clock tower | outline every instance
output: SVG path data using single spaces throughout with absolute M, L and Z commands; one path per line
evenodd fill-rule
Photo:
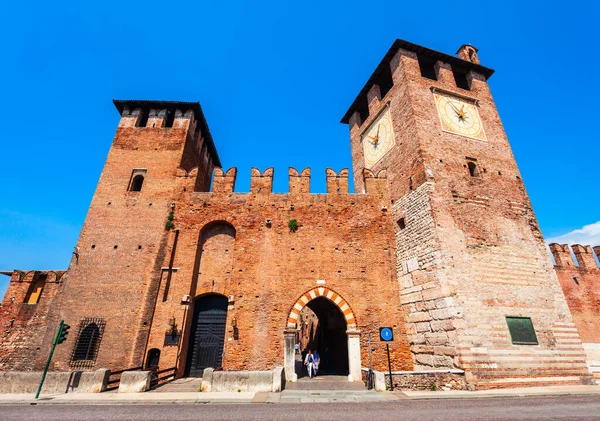
M 471 387 L 486 388 L 532 385 L 580 383 L 589 379 L 583 348 L 556 275 L 487 82 L 494 71 L 480 64 L 477 49 L 467 43 L 453 56 L 401 40 L 396 40 L 341 121 L 349 125 L 356 192 L 364 192 L 363 173 L 386 171 L 396 240 L 396 265 L 402 307 L 416 370 L 461 369 Z

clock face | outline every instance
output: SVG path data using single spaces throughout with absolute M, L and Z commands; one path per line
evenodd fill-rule
M 385 111 L 378 116 L 367 130 L 362 136 L 362 140 L 365 160 L 365 168 L 370 169 L 395 145 L 395 141 L 389 107 Z
M 438 112 L 443 130 L 452 133 L 481 140 L 486 141 L 485 135 L 477 107 L 474 102 L 448 94 L 436 93 L 434 95 Z

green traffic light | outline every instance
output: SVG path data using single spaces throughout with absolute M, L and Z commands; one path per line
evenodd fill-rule
M 63 322 L 60 326 L 58 336 L 57 344 L 59 344 L 63 343 L 67 338 L 69 328 L 70 330 L 70 325 L 67 324 Z

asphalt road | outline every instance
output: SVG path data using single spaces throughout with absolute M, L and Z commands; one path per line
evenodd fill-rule
M 294 421 L 311 420 L 438 420 L 442 421 L 467 420 L 600 420 L 600 396 L 566 396 L 560 397 L 474 399 L 404 400 L 375 403 L 273 404 L 172 404 L 150 405 L 141 404 L 133 405 L 46 405 L 26 406 L 4 405 L 0 406 L 0 421 L 19 420 L 54 420 L 58 421 L 75 420 L 148 420 L 234 420 L 239 421 L 262 420 L 290 420 Z

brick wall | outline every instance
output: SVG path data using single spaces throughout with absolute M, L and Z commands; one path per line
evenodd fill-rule
M 593 253 L 600 257 L 600 246 L 595 247 L 576 245 L 571 246 L 577 262 L 577 266 L 571 257 L 571 248 L 566 244 L 559 244 L 553 243 L 549 246 L 556 262 L 555 269 L 586 353 L 588 366 L 597 382 L 600 382 L 600 329 L 598 329 L 598 320 L 600 313 L 600 269 L 594 259 Z
M 386 368 L 385 347 L 376 340 L 379 326 L 394 326 L 397 341 L 391 347 L 395 370 L 412 370 L 412 361 L 398 299 L 399 292 L 394 261 L 394 241 L 389 199 L 383 194 L 347 194 L 347 172 L 327 171 L 332 193 L 325 195 L 309 194 L 309 170 L 304 170 L 300 176 L 292 168 L 289 173 L 291 194 L 271 194 L 272 170 L 261 173 L 253 169 L 251 194 L 230 193 L 234 187 L 226 187 L 222 178 L 212 193 L 181 192 L 175 207 L 175 229 L 179 231 L 173 265 L 178 270 L 172 277 L 167 300 L 157 302 L 148 348 L 161 348 L 161 364 L 168 366 L 178 363 L 181 374 L 185 366 L 193 309 L 180 305 L 183 295 L 197 297 L 211 293 L 221 294 L 230 298 L 223 366 L 229 370 L 269 369 L 283 363 L 284 333 L 292 307 L 303 294 L 317 286 L 316 280 L 325 280 L 325 286 L 341 295 L 355 314 L 362 344 L 362 361 L 365 366 L 368 361 L 367 336 L 372 333 L 374 348 L 374 365 L 380 369 Z M 182 353 L 178 361 L 176 348 L 163 346 L 168 317 L 174 317 L 183 328 Z M 210 239 L 204 239 L 207 228 L 213 226 L 236 233 L 222 238 L 208 230 Z M 301 227 L 295 232 L 291 232 L 287 223 L 295 218 Z M 373 185 L 386 183 L 386 179 L 373 177 Z M 167 267 L 170 256 L 167 252 L 162 267 Z M 173 233 L 166 248 L 172 251 Z M 235 332 L 231 322 L 235 317 L 237 324 Z M 160 287 L 162 297 L 164 280 Z
M 50 348 L 47 344 L 52 341 L 57 329 L 59 321 L 55 315 L 56 309 L 60 304 L 60 290 L 65 278 L 65 271 L 22 271 L 14 270 L 11 276 L 9 285 L 0 308 L 0 330 L 1 334 L 0 349 L 0 371 L 12 370 L 17 371 L 36 371 L 42 370 L 48 356 Z M 43 289 L 36 303 L 28 303 L 27 297 L 33 286 L 40 277 L 45 277 Z

